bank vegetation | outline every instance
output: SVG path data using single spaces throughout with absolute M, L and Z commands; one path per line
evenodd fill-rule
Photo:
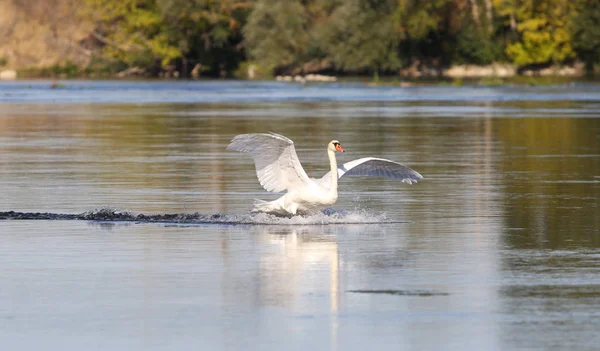
M 376 78 L 382 75 L 419 77 L 459 77 L 533 75 L 577 75 L 598 70 L 600 62 L 600 1 L 594 0 L 242 0 L 0 0 L 6 3 L 4 15 L 0 15 L 0 35 L 7 39 L 0 43 L 0 68 L 16 68 L 24 74 L 82 76 L 104 75 L 180 77 L 228 77 L 257 78 L 314 74 L 335 75 L 365 75 Z

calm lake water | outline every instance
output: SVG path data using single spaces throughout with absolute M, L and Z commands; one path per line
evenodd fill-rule
M 148 214 L 177 213 L 219 214 L 234 221 L 255 221 L 269 225 L 194 224 L 0 220 L 0 340 L 5 350 L 205 350 L 410 349 L 495 350 L 526 349 L 553 350 L 595 350 L 600 340 L 600 85 L 540 87 L 454 87 L 368 88 L 358 84 L 303 85 L 279 83 L 213 82 L 170 83 L 69 81 L 52 90 L 49 81 L 0 83 L 0 211 L 79 213 L 105 208 Z M 345 178 L 340 184 L 340 198 L 333 208 L 339 214 L 287 220 L 248 215 L 254 199 L 275 199 L 259 186 L 250 157 L 224 150 L 234 134 L 270 131 L 293 138 L 300 159 L 310 176 L 321 177 L 329 168 L 325 148 L 330 139 L 339 139 L 346 151 L 338 162 L 372 155 L 399 161 L 420 172 L 426 179 L 411 186 L 388 179 Z

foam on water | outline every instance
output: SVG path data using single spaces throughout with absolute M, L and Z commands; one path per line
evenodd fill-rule
M 238 214 L 204 214 L 200 213 L 156 214 L 152 215 L 138 214 L 113 208 L 102 208 L 78 214 L 42 213 L 14 212 L 16 211 L 0 212 L 0 220 L 82 220 L 102 222 L 125 222 L 148 223 L 203 224 L 238 225 L 324 225 L 347 224 L 368 224 L 403 223 L 400 221 L 387 219 L 385 213 L 372 213 L 365 210 L 337 211 L 329 209 L 317 214 L 308 216 L 280 217 L 264 213 Z

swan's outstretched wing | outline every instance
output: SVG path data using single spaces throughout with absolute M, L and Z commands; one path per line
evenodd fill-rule
M 344 176 L 370 176 L 385 177 L 394 179 L 398 179 L 408 184 L 416 183 L 418 181 L 424 179 L 422 175 L 408 167 L 393 161 L 379 158 L 367 157 L 348 162 L 338 167 L 338 179 Z M 330 181 L 330 171 L 320 180 L 320 184 L 329 186 Z
M 310 181 L 299 160 L 295 150 L 293 141 L 286 137 L 275 133 L 268 134 L 244 134 L 235 136 L 227 149 L 233 151 L 248 152 L 253 158 L 255 163 L 257 175 L 260 183 L 267 191 L 278 192 L 304 186 L 310 182 Z

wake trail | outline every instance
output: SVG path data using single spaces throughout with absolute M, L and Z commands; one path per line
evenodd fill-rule
M 192 213 L 158 214 L 141 214 L 110 208 L 102 208 L 77 214 L 41 212 L 18 212 L 12 211 L 0 212 L 0 220 L 77 220 L 101 222 L 125 222 L 148 223 L 183 224 L 242 225 L 324 225 L 347 224 L 377 224 L 406 223 L 406 221 L 390 220 L 383 213 L 377 214 L 371 213 L 365 210 L 341 211 L 339 212 L 329 209 L 317 214 L 306 216 L 280 217 L 264 213 L 252 214 L 203 214 L 198 212 Z

